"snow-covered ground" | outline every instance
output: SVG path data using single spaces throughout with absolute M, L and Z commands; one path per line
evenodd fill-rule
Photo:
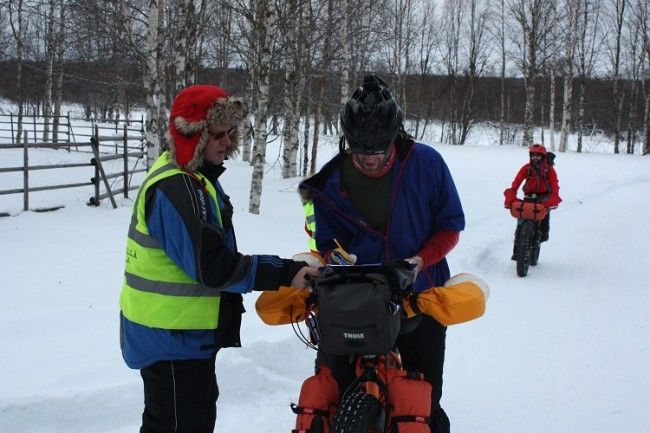
M 647 157 L 609 154 L 596 151 L 587 154 L 563 153 L 555 159 L 564 201 L 551 217 L 551 240 L 543 245 L 539 265 L 531 268 L 526 278 L 517 278 L 510 256 L 515 221 L 503 207 L 503 192 L 527 157 L 525 148 L 493 145 L 493 139 L 479 135 L 472 138 L 473 146 L 438 146 L 454 175 L 467 217 L 467 227 L 449 258 L 452 273 L 472 272 L 490 284 L 491 296 L 484 318 L 448 328 L 443 405 L 450 416 L 454 433 L 650 433 L 650 275 L 648 245 L 650 238 L 650 162 Z M 143 402 L 139 372 L 128 369 L 121 360 L 118 337 L 118 298 L 122 282 L 125 238 L 133 201 L 118 197 L 119 209 L 113 210 L 107 200 L 97 209 L 84 205 L 92 193 L 91 187 L 31 194 L 34 205 L 64 204 L 65 208 L 49 213 L 21 212 L 21 196 L 0 196 L 0 210 L 12 213 L 0 222 L 0 433 L 90 432 L 123 433 L 138 431 Z M 314 352 L 300 344 L 289 326 L 268 327 L 254 313 L 255 294 L 249 294 L 242 328 L 244 348 L 223 350 L 217 357 L 217 373 L 221 392 L 216 431 L 231 433 L 280 433 L 292 430 L 294 419 L 288 404 L 297 399 L 302 380 L 311 374 Z M 269 148 L 260 216 L 247 214 L 251 167 L 239 160 L 227 161 L 223 182 L 236 207 L 235 223 L 242 252 L 273 253 L 288 256 L 307 249 L 300 204 L 295 191 L 299 179 L 281 179 L 276 143 Z M 75 158 L 74 153 L 43 150 L 30 154 L 31 161 L 43 163 Z M 2 151 L 2 166 L 20 165 L 21 151 Z M 15 188 L 12 175 L 0 172 L 0 189 Z M 323 137 L 327 141 L 320 154 L 333 154 L 337 140 Z

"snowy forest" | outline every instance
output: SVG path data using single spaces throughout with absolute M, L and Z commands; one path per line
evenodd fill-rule
M 109 119 L 128 115 L 136 107 L 145 107 L 149 161 L 159 155 L 171 100 L 182 87 L 199 82 L 212 82 L 248 99 L 252 112 L 244 141 L 243 158 L 261 171 L 269 128 L 283 137 L 283 176 L 296 177 L 298 148 L 302 145 L 312 164 L 304 164 L 305 173 L 314 170 L 320 130 L 335 130 L 338 108 L 366 71 L 378 72 L 392 86 L 416 137 L 422 137 L 433 122 L 443 122 L 441 143 L 464 145 L 477 122 L 486 122 L 498 130 L 500 144 L 532 144 L 534 128 L 542 128 L 541 139 L 554 150 L 565 151 L 569 133 L 577 134 L 577 153 L 582 151 L 582 135 L 604 132 L 613 140 L 615 153 L 650 153 L 650 5 L 647 0 L 285 0 L 0 0 L 0 95 L 16 102 L 18 119 L 31 112 L 52 120 L 54 135 L 63 102 L 83 103 L 87 115 Z M 554 130 L 560 133 L 556 144 Z

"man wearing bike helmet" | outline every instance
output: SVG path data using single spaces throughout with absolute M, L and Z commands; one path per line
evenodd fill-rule
M 377 75 L 368 75 L 342 108 L 340 119 L 343 135 L 340 144 L 340 153 L 327 163 L 320 171 L 300 184 L 301 197 L 312 202 L 315 221 L 312 232 L 318 253 L 331 263 L 334 251 L 340 246 L 356 258 L 356 264 L 371 264 L 405 259 L 414 264 L 417 274 L 413 289 L 417 292 L 441 285 L 451 276 L 445 257 L 457 243 L 460 231 L 464 229 L 465 219 L 459 197 L 449 169 L 440 154 L 430 146 L 416 142 L 403 128 L 403 113 L 386 84 Z M 446 327 L 424 314 L 414 330 L 399 337 L 397 341 L 405 369 L 422 372 L 426 380 L 432 384 L 431 430 L 435 433 L 448 433 L 450 429 L 449 419 L 440 405 L 445 347 Z M 327 364 L 337 378 L 341 395 L 355 376 L 349 357 L 340 356 L 326 357 L 319 353 L 316 365 Z
M 529 162 L 522 166 L 515 177 L 510 188 L 506 189 L 504 192 L 505 199 L 504 206 L 509 209 L 517 197 L 517 191 L 523 182 L 523 191 L 526 196 L 530 196 L 534 194 L 540 199 L 542 204 L 549 209 L 545 218 L 541 223 L 542 235 L 541 242 L 547 241 L 549 237 L 550 225 L 550 209 L 555 209 L 562 200 L 559 195 L 559 185 L 557 175 L 553 165 L 553 161 L 556 156 L 551 152 L 547 152 L 546 148 L 540 144 L 534 144 L 529 147 Z M 519 230 L 519 225 L 515 234 L 515 246 L 516 248 Z M 511 259 L 515 260 L 515 252 Z

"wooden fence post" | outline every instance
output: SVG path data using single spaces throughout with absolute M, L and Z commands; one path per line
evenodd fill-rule
M 91 140 L 92 147 L 95 157 L 95 164 L 97 171 L 98 175 L 96 178 L 97 181 L 96 186 L 96 205 L 99 206 L 99 174 L 100 174 L 107 192 L 107 194 L 111 202 L 114 209 L 116 209 L 117 205 L 113 196 L 108 179 L 103 168 L 99 151 L 99 131 L 98 125 L 95 125 L 95 132 L 94 136 Z
M 12 144 L 15 144 L 16 141 L 14 135 L 13 115 L 11 112 L 10 114 L 11 132 Z
M 24 204 L 23 208 L 24 212 L 29 210 L 29 163 L 28 148 L 27 131 L 24 131 L 24 135 L 25 137 L 23 145 L 23 181 Z
M 124 163 L 123 170 L 123 194 L 125 198 L 128 198 L 128 190 L 129 192 L 128 185 L 128 142 L 127 129 L 127 125 L 125 122 L 123 129 L 124 136 L 123 143 L 123 159 Z
M 94 185 L 95 193 L 95 205 L 99 206 L 100 201 L 99 197 L 100 191 L 99 184 L 100 180 L 99 165 L 100 161 L 98 161 L 98 152 L 94 152 L 95 156 L 95 162 L 94 167 L 95 165 Z M 98 129 L 96 125 L 94 127 L 94 135 L 91 139 L 91 143 L 94 150 L 99 145 L 98 138 Z

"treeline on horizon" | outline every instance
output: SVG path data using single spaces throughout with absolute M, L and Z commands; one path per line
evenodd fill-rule
M 122 65 L 119 69 L 119 81 L 114 78 L 118 75 L 112 63 L 66 62 L 64 66 L 63 99 L 65 103 L 82 105 L 85 115 L 110 121 L 119 115 L 123 117 L 131 111 L 144 106 L 146 97 L 136 64 Z M 404 77 L 406 101 L 399 101 L 408 119 L 414 120 L 427 118 L 445 122 L 452 106 L 449 77 L 442 75 L 408 75 Z M 612 80 L 599 78 L 586 79 L 585 104 L 585 133 L 600 132 L 610 135 L 615 127 L 615 120 L 612 116 Z M 501 77 L 483 76 L 475 79 L 474 121 L 479 122 L 500 122 Z M 340 77 L 336 71 L 323 75 L 326 82 L 324 96 L 320 99 L 316 79 L 306 87 L 304 98 L 311 103 L 303 105 L 303 116 L 318 101 L 322 106 L 322 113 L 325 120 L 324 125 L 335 123 L 340 104 Z M 27 62 L 23 61 L 23 92 L 27 114 L 41 114 L 46 81 L 43 62 Z M 244 96 L 247 76 L 246 70 L 232 68 L 226 69 L 202 68 L 197 71 L 197 82 L 215 84 L 226 88 L 231 94 Z M 506 124 L 520 124 L 524 122 L 526 95 L 524 78 L 509 77 L 505 79 L 506 102 Z M 550 117 L 550 77 L 539 77 L 538 82 L 538 100 L 535 106 L 535 125 L 547 127 Z M 643 131 L 643 94 L 629 91 L 634 83 L 623 81 L 625 107 L 631 107 L 630 97 L 634 97 L 636 102 L 635 119 L 629 119 L 631 110 L 622 111 L 623 124 L 630 124 L 639 131 Z M 15 77 L 16 61 L 0 61 L 0 96 L 15 102 L 17 98 Z M 283 81 L 284 71 L 275 71 L 271 73 L 269 114 L 282 118 L 284 106 L 282 99 L 284 95 Z M 562 119 L 562 94 L 557 92 L 555 104 L 555 123 L 558 128 Z M 456 91 L 462 94 L 467 91 L 466 82 L 461 78 L 457 83 Z M 167 102 L 173 100 L 175 91 L 172 87 L 165 90 Z M 365 71 L 379 73 L 391 86 L 391 76 L 380 71 Z M 555 85 L 560 89 L 563 80 L 558 75 Z M 364 73 L 360 72 L 356 78 L 356 82 L 361 82 Z M 577 85 L 572 88 L 577 99 Z M 571 119 L 577 119 L 577 111 Z M 575 131 L 576 124 L 570 128 Z

